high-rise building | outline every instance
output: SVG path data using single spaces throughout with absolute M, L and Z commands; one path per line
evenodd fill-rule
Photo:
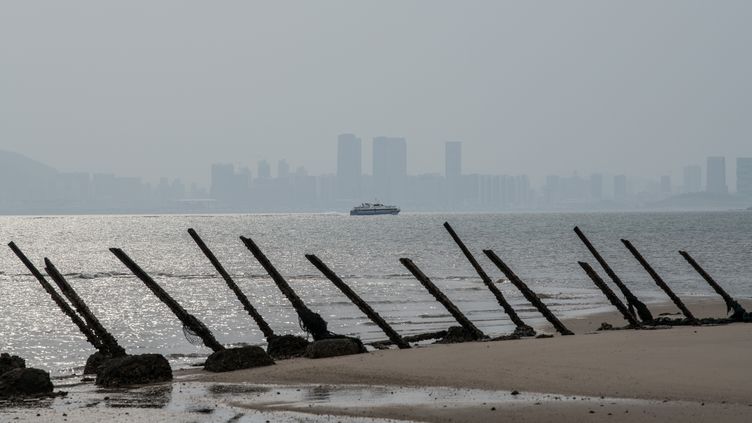
M 278 161 L 277 172 L 277 177 L 282 179 L 286 179 L 289 178 L 290 174 L 290 167 L 286 160 L 282 159 Z
M 462 142 L 446 142 L 445 147 L 445 184 L 446 190 L 445 194 L 446 206 L 450 209 L 455 209 L 462 204 L 464 199 L 463 193 L 467 192 L 463 189 L 462 176 Z M 486 188 L 491 185 L 487 185 Z
M 737 178 L 737 194 L 748 196 L 752 196 L 752 158 L 737 158 L 737 166 L 736 170 Z
M 374 192 L 380 201 L 387 202 L 397 202 L 403 200 L 404 196 L 407 172 L 407 158 L 406 139 L 399 137 L 382 137 L 373 138 L 373 176 Z
M 445 147 L 445 177 L 448 179 L 459 178 L 462 173 L 462 142 L 446 142 Z
M 728 193 L 728 188 L 726 184 L 726 174 L 725 157 L 707 157 L 707 172 L 706 191 L 713 193 Z
M 341 199 L 359 199 L 361 195 L 362 165 L 362 143 L 361 139 L 352 134 L 342 134 L 338 136 L 337 157 L 337 197 Z
M 260 160 L 257 165 L 258 167 L 258 178 L 261 179 L 269 179 L 271 176 L 271 171 L 270 164 L 265 160 Z
M 702 173 L 701 166 L 697 165 L 690 165 L 684 167 L 683 172 L 683 193 L 694 193 L 702 191 Z
M 617 200 L 624 200 L 627 195 L 627 179 L 625 175 L 616 175 L 614 178 L 614 198 Z
M 603 175 L 598 173 L 594 174 L 591 174 L 590 179 L 590 195 L 591 199 L 596 200 L 601 200 L 603 197 Z
M 665 175 L 660 178 L 660 188 L 661 194 L 671 194 L 672 190 L 671 183 L 671 179 L 669 175 Z
M 232 196 L 234 189 L 234 166 L 231 164 L 220 164 L 219 163 L 211 165 L 211 176 L 210 195 L 215 199 L 225 200 Z
M 544 199 L 549 205 L 554 204 L 559 202 L 561 198 L 561 188 L 560 177 L 557 175 L 548 175 L 546 177 L 544 189 Z

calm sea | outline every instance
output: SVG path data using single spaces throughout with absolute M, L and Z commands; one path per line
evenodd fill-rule
M 503 277 L 482 254 L 481 249 L 491 248 L 559 314 L 582 314 L 605 308 L 608 304 L 576 263 L 578 259 L 594 262 L 571 229 L 578 224 L 625 281 L 643 300 L 656 301 L 666 299 L 618 240 L 628 237 L 678 294 L 700 296 L 714 294 L 676 252 L 686 248 L 734 297 L 752 298 L 752 212 L 717 212 L 709 213 L 491 214 L 404 214 L 399 216 L 355 217 L 338 214 L 290 214 L 256 215 L 0 217 L 0 350 L 23 356 L 30 365 L 44 368 L 59 376 L 80 372 L 86 357 L 93 351 L 73 324 L 64 316 L 5 244 L 14 240 L 41 269 L 44 257 L 49 257 L 129 353 L 159 352 L 170 357 L 176 367 L 196 362 L 211 351 L 186 342 L 180 324 L 167 308 L 107 250 L 111 247 L 121 247 L 189 311 L 204 321 L 222 344 L 263 343 L 263 336 L 186 232 L 190 226 L 196 229 L 277 333 L 301 333 L 294 310 L 238 238 L 241 234 L 253 238 L 310 307 L 321 314 L 334 332 L 358 336 L 369 341 L 386 337 L 303 257 L 305 253 L 315 253 L 404 335 L 452 326 L 452 318 L 399 263 L 399 257 L 410 257 L 486 334 L 506 334 L 514 328 L 441 225 L 448 220 L 494 279 Z M 501 289 L 529 324 L 542 324 L 542 320 L 508 282 L 501 282 Z

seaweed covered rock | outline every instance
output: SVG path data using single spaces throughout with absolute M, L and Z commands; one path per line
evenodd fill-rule
M 304 356 L 310 343 L 308 340 L 299 336 L 291 335 L 282 335 L 268 338 L 267 353 L 274 359 L 285 359 Z
M 462 327 L 458 326 L 455 326 L 448 328 L 447 333 L 442 339 L 436 342 L 442 344 L 456 343 L 471 342 L 477 340 L 475 336 L 471 333 Z
M 103 354 L 98 351 L 88 357 L 83 371 L 84 375 L 89 375 L 96 374 L 98 367 L 106 361 L 112 358 L 111 356 Z
M 17 356 L 4 353 L 3 352 L 0 356 L 0 375 L 1 375 L 11 370 L 22 368 L 25 368 L 25 360 Z
M 257 367 L 267 366 L 275 364 L 274 360 L 261 347 L 255 346 L 244 346 L 246 347 L 230 348 L 215 352 L 208 357 L 204 365 L 204 369 L 211 372 L 224 372 Z
M 172 380 L 172 371 L 168 361 L 165 357 L 159 354 L 144 354 L 140 355 L 131 355 L 115 358 L 108 359 L 99 366 L 97 370 L 96 384 L 100 386 L 111 387 L 134 385 L 168 381 Z
M 342 337 L 340 338 L 333 338 L 316 341 L 310 344 L 306 350 L 305 357 L 314 359 L 340 356 L 364 353 L 368 351 L 360 340 L 356 338 L 346 337 Z
M 532 327 L 526 326 L 521 326 L 523 327 L 518 327 L 514 330 L 513 335 L 520 337 L 532 337 L 536 336 L 536 332 Z
M 15 368 L 0 375 L 0 397 L 16 397 L 49 394 L 53 392 L 53 385 L 48 372 L 39 369 L 29 368 Z

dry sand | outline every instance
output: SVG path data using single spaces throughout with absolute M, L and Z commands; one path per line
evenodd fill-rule
M 564 321 L 578 335 L 545 339 L 439 345 L 403 350 L 376 351 L 368 354 L 319 360 L 298 359 L 281 361 L 275 366 L 220 374 L 191 370 L 178 372 L 180 381 L 200 384 L 227 383 L 308 385 L 377 385 L 417 387 L 430 394 L 437 387 L 470 388 L 497 392 L 468 391 L 467 401 L 449 401 L 373 404 L 361 400 L 348 404 L 309 404 L 291 401 L 256 400 L 228 395 L 222 398 L 225 405 L 250 412 L 277 410 L 303 411 L 307 413 L 443 422 L 486 421 L 659 421 L 672 422 L 720 420 L 730 422 L 752 422 L 752 323 L 709 327 L 676 327 L 668 329 L 594 332 L 601 323 L 625 324 L 615 312 Z M 147 410 L 126 416 L 109 410 L 107 417 L 125 420 L 202 420 L 190 416 L 168 414 Z M 722 317 L 726 310 L 718 299 L 694 299 L 686 302 L 697 316 Z M 99 410 L 81 408 L 67 412 L 69 421 L 96 421 L 105 416 Z M 656 313 L 677 310 L 671 304 L 650 306 Z M 48 421 L 63 421 L 59 414 L 44 411 L 41 418 Z M 18 412 L 12 416 L 28 421 L 37 410 L 28 413 Z M 522 396 L 511 396 L 511 390 L 522 391 Z M 745 306 L 752 310 L 752 302 L 745 302 Z
M 697 421 L 721 418 L 730 421 L 752 421 L 752 324 L 742 324 L 708 327 L 678 327 L 656 330 L 594 332 L 603 321 L 618 325 L 625 324 L 616 313 L 603 313 L 565 322 L 578 335 L 548 339 L 440 345 L 404 350 L 378 351 L 370 354 L 319 360 L 288 360 L 275 366 L 223 374 L 199 373 L 198 380 L 220 382 L 395 385 L 400 386 L 445 386 L 491 390 L 548 393 L 571 396 L 612 397 L 652 400 L 656 403 L 634 403 L 629 414 L 623 409 L 601 412 L 601 405 L 570 403 L 554 406 L 518 405 L 491 411 L 490 406 L 448 409 L 406 406 L 348 409 L 350 414 L 436 421 L 482 421 L 509 419 L 578 421 L 591 415 L 591 410 L 601 417 L 611 411 L 614 420 Z M 726 308 L 716 299 L 696 299 L 685 301 L 698 317 L 723 316 Z M 676 311 L 674 306 L 667 304 L 650 306 L 656 313 Z M 321 412 L 333 412 L 338 410 L 321 408 Z

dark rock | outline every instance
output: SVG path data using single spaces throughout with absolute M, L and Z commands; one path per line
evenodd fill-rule
M 250 368 L 273 365 L 274 361 L 261 347 L 255 346 L 246 346 L 248 347 L 230 348 L 215 352 L 208 357 L 204 365 L 204 369 L 211 372 L 224 372 Z
M 0 377 L 0 397 L 32 396 L 33 395 L 50 394 L 53 390 L 53 386 L 48 372 L 39 369 L 29 368 L 17 368 L 4 373 Z
M 601 331 L 603 331 L 614 330 L 614 326 L 608 323 L 604 322 L 603 322 L 599 328 L 596 330 Z
M 291 335 L 284 335 L 280 336 L 275 336 L 268 339 L 267 353 L 274 359 L 285 359 L 304 356 L 307 348 L 310 343 L 308 340 L 299 336 Z
M 462 327 L 456 326 L 448 328 L 447 333 L 442 339 L 436 342 L 440 344 L 459 343 L 476 341 L 477 340 L 473 334 L 469 332 Z
M 100 386 L 113 387 L 152 383 L 168 381 L 172 380 L 172 371 L 168 361 L 165 357 L 159 354 L 143 354 L 141 355 L 130 355 L 107 360 L 99 366 L 97 373 L 96 384 Z
M 536 332 L 532 327 L 526 326 L 522 326 L 524 327 L 518 327 L 514 330 L 513 334 L 519 337 L 532 337 L 536 336 Z
M 316 341 L 310 344 L 306 350 L 305 357 L 314 359 L 340 356 L 364 353 L 367 351 L 362 342 L 358 338 L 344 337 L 339 338 L 333 338 Z
M 103 354 L 98 351 L 89 356 L 87 360 L 85 365 L 83 374 L 86 375 L 96 374 L 99 366 L 107 360 L 111 359 L 112 357 L 108 355 Z
M 12 355 L 6 353 L 2 353 L 0 356 L 0 375 L 1 375 L 8 371 L 21 368 L 25 368 L 25 361 L 20 357 Z

